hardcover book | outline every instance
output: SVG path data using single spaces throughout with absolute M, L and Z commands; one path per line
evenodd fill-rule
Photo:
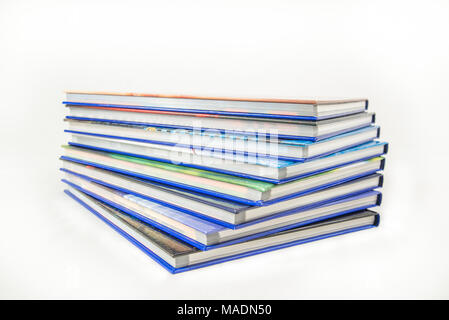
M 380 157 L 347 165 L 342 167 L 282 184 L 277 184 L 251 179 L 247 179 L 225 174 L 193 168 L 119 154 L 96 151 L 72 146 L 65 146 L 65 155 L 61 159 L 101 168 L 179 187 L 236 201 L 253 205 L 260 205 L 269 201 L 279 201 L 295 195 L 304 194 L 335 185 L 382 170 L 384 165 L 384 159 Z
M 332 153 L 371 141 L 379 136 L 379 127 L 373 126 L 353 131 L 330 138 L 315 142 L 303 140 L 278 139 L 274 137 L 261 134 L 257 135 L 246 135 L 226 134 L 197 130 L 187 130 L 152 127 L 141 125 L 128 125 L 106 122 L 76 120 L 72 119 L 65 119 L 70 129 L 64 130 L 74 136 L 90 137 L 105 140 L 117 140 L 130 143 L 134 142 L 144 144 L 152 148 L 165 148 L 172 147 L 191 150 L 198 154 L 219 154 L 257 157 L 262 158 L 270 158 L 291 161 L 305 161 Z
M 81 192 L 71 189 L 64 192 L 119 233 L 170 272 L 177 273 L 195 269 L 248 256 L 318 240 L 348 233 L 367 229 L 377 226 L 379 222 L 379 215 L 373 211 L 365 210 L 308 225 L 277 232 L 263 237 L 212 249 L 214 250 L 202 251 L 161 230 L 148 225 L 123 212 L 103 202 L 96 200 Z
M 75 105 L 67 105 L 70 114 L 66 119 L 82 120 L 133 125 L 143 125 L 154 127 L 222 132 L 233 132 L 233 134 L 256 135 L 263 134 L 288 139 L 301 139 L 315 141 L 323 139 L 371 125 L 375 119 L 374 114 L 365 112 L 347 116 L 323 120 L 297 120 L 265 119 L 242 117 L 213 116 L 205 114 L 191 114 L 187 115 L 183 113 L 113 107 L 106 107 Z
M 66 177 L 70 182 L 72 175 L 76 177 L 149 200 L 201 218 L 227 227 L 235 229 L 251 222 L 295 212 L 372 190 L 382 185 L 382 175 L 376 174 L 350 181 L 339 185 L 281 201 L 277 201 L 260 206 L 252 206 L 208 195 L 197 193 L 190 190 L 185 190 L 158 183 L 152 182 L 102 169 L 84 165 L 69 161 L 63 161 L 62 171 L 66 172 Z
M 76 104 L 94 106 L 130 108 L 139 108 L 147 110 L 164 111 L 174 111 L 186 113 L 199 113 L 217 115 L 276 118 L 281 119 L 323 119 L 363 112 L 368 106 L 368 101 L 364 99 L 258 99 L 239 98 L 208 97 L 173 95 L 164 95 L 129 93 L 82 92 L 68 91 L 66 104 Z
M 323 220 L 350 212 L 375 206 L 381 203 L 380 193 L 373 191 L 316 206 L 297 210 L 293 210 L 265 219 L 244 224 L 235 229 L 231 229 L 204 219 L 190 215 L 184 212 L 138 196 L 111 188 L 73 176 L 68 176 L 63 182 L 75 189 L 123 211 L 138 219 L 158 228 L 202 250 L 209 250 L 214 248 L 248 240 L 263 236 L 278 231 Z
M 232 175 L 244 178 L 259 180 L 279 184 L 340 167 L 352 163 L 365 160 L 385 154 L 388 149 L 388 144 L 384 142 L 374 141 L 366 143 L 325 156 L 311 159 L 305 162 L 289 161 L 284 160 L 225 153 L 215 150 L 200 150 L 174 146 L 167 146 L 125 139 L 117 139 L 106 137 L 100 137 L 74 133 L 68 145 L 94 150 L 121 154 L 129 156 L 169 163 L 226 174 Z

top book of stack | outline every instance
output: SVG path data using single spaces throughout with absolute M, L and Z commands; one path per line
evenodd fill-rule
M 312 141 L 317 141 L 368 126 L 374 122 L 374 114 L 365 112 L 369 102 L 365 99 L 318 100 L 258 99 L 222 98 L 183 96 L 151 95 L 147 94 L 84 92 L 68 91 L 65 104 L 70 107 L 70 118 L 81 120 L 87 120 L 100 118 L 106 121 L 117 121 L 123 124 L 140 122 L 159 127 L 179 129 L 194 129 L 201 126 L 201 130 L 215 130 L 221 132 L 232 130 L 234 134 L 255 135 L 265 134 L 270 135 L 276 135 L 280 138 L 289 139 L 302 139 Z M 120 121 L 117 117 L 117 111 L 120 111 Z

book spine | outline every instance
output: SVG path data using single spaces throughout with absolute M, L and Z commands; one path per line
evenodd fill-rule
M 385 166 L 385 160 L 387 159 L 383 158 L 382 158 L 380 166 L 380 170 L 384 170 Z
M 375 215 L 375 219 L 373 225 L 373 226 L 377 227 L 380 223 L 380 215 L 378 214 Z
M 382 193 L 378 193 L 376 203 L 377 206 L 380 206 L 382 202 Z
M 384 182 L 384 178 L 383 175 L 380 175 L 379 183 L 378 187 L 382 187 Z
M 389 144 L 387 142 L 384 147 L 384 154 L 387 154 L 389 148 Z

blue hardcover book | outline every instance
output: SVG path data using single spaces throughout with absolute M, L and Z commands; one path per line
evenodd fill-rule
M 182 113 L 152 111 L 148 110 L 105 107 L 99 107 L 79 105 L 67 105 L 70 115 L 66 119 L 112 123 L 127 125 L 143 125 L 149 127 L 194 130 L 242 135 L 252 135 L 256 136 L 263 135 L 275 136 L 279 139 L 297 139 L 317 141 L 369 126 L 375 122 L 375 114 L 364 112 L 337 118 L 316 121 L 308 120 L 292 120 L 258 119 L 247 117 L 238 117 L 212 116 L 191 114 L 187 115 Z
M 71 180 L 71 177 L 76 177 L 126 193 L 134 195 L 201 218 L 234 229 L 243 224 L 291 211 L 308 208 L 375 189 L 382 185 L 382 175 L 376 174 L 350 181 L 339 185 L 314 192 L 307 195 L 298 196 L 284 201 L 269 203 L 262 206 L 252 206 L 216 197 L 182 189 L 129 176 L 90 166 L 84 165 L 69 161 L 63 161 L 62 171 L 66 173 L 66 179 Z
M 301 225 L 308 224 L 346 213 L 379 205 L 381 200 L 380 192 L 371 191 L 337 200 L 324 202 L 324 203 L 297 208 L 257 220 L 241 224 L 233 230 L 222 225 L 201 218 L 145 198 L 139 197 L 132 193 L 128 193 L 107 187 L 79 177 L 69 175 L 63 182 L 75 189 L 123 211 L 136 218 L 160 229 L 202 250 L 209 250 L 214 248 L 244 241 Z
M 284 184 L 274 184 L 263 181 L 242 178 L 234 176 L 161 162 L 119 154 L 97 151 L 71 146 L 65 146 L 65 154 L 61 159 L 79 163 L 133 176 L 140 178 L 223 198 L 251 205 L 261 205 L 272 202 L 277 201 L 323 189 L 365 176 L 383 169 L 384 159 L 380 157 L 348 165 L 312 176 L 295 180 Z
M 352 163 L 365 160 L 385 154 L 388 149 L 388 144 L 384 142 L 374 141 L 360 144 L 328 155 L 324 154 L 319 157 L 310 158 L 305 161 L 287 161 L 279 159 L 243 155 L 211 150 L 207 151 L 174 146 L 161 146 L 131 139 L 118 139 L 110 137 L 87 134 L 66 130 L 72 133 L 72 140 L 68 145 L 100 151 L 115 153 L 168 163 L 173 163 L 187 167 L 200 169 L 278 184 L 290 181 L 340 167 Z
M 321 120 L 348 115 L 365 111 L 368 106 L 368 100 L 364 99 L 257 99 L 225 98 L 190 96 L 175 96 L 146 94 L 122 93 L 77 92 L 67 92 L 67 100 L 64 104 L 111 108 L 132 109 L 137 109 L 153 111 L 226 116 L 231 117 L 245 117 L 300 120 Z
M 243 157 L 281 160 L 302 162 L 333 153 L 367 142 L 379 137 L 380 128 L 376 125 L 356 130 L 319 141 L 314 142 L 306 140 L 278 139 L 274 136 L 268 136 L 263 134 L 255 135 L 239 135 L 228 133 L 223 134 L 215 131 L 187 130 L 151 127 L 143 125 L 128 125 L 110 122 L 92 121 L 65 119 L 69 129 L 64 131 L 70 133 L 75 137 L 86 139 L 90 138 L 102 141 L 117 141 L 136 145 L 140 142 L 149 147 L 162 149 L 172 147 L 185 152 L 193 151 L 196 155 L 223 157 Z M 96 146 L 103 148 L 105 144 Z
M 77 190 L 64 190 L 68 195 L 87 209 L 148 255 L 172 273 L 178 273 L 244 257 L 309 242 L 339 235 L 371 228 L 378 225 L 380 216 L 376 213 L 368 210 L 363 210 L 307 225 L 280 231 L 272 234 L 242 242 L 219 247 L 207 251 L 203 251 L 163 231 L 145 223 L 116 208 Z

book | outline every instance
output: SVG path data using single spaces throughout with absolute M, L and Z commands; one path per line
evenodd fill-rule
M 264 135 L 236 135 L 196 130 L 175 129 L 151 127 L 143 125 L 129 125 L 116 123 L 80 120 L 65 119 L 69 127 L 64 132 L 71 133 L 73 138 L 85 140 L 89 138 L 104 141 L 115 141 L 137 145 L 145 145 L 153 149 L 178 150 L 182 152 L 189 152 L 199 155 L 213 156 L 220 157 L 224 155 L 228 157 L 233 156 L 240 158 L 244 156 L 291 161 L 305 161 L 326 155 L 371 141 L 379 137 L 379 127 L 372 126 L 318 141 L 277 139 Z
M 191 114 L 187 115 L 182 113 L 112 107 L 98 107 L 66 104 L 70 112 L 66 119 L 111 122 L 133 125 L 139 124 L 154 127 L 161 127 L 179 129 L 197 130 L 213 132 L 223 132 L 228 134 L 261 135 L 268 135 L 272 137 L 291 139 L 301 139 L 315 141 L 324 139 L 371 125 L 375 119 L 374 114 L 365 112 L 341 117 L 323 120 L 308 120 L 272 119 L 268 120 L 263 118 L 213 116 L 205 114 Z
M 312 224 L 281 231 L 255 239 L 216 248 L 211 250 L 203 251 L 180 240 L 129 215 L 103 202 L 96 200 L 77 190 L 71 189 L 64 192 L 79 203 L 160 264 L 171 273 L 178 273 L 248 256 L 330 237 L 371 228 L 378 225 L 380 217 L 377 213 L 369 210 L 363 210 Z
M 60 158 L 104 169 L 174 186 L 252 205 L 261 205 L 265 202 L 272 201 L 279 201 L 300 194 L 304 194 L 352 180 L 382 170 L 384 165 L 384 158 L 379 157 L 351 164 L 310 176 L 281 184 L 275 184 L 263 181 L 243 178 L 225 174 L 167 163 L 113 153 L 97 151 L 71 146 L 65 146 L 65 155 Z
M 273 218 L 287 213 L 291 213 L 338 200 L 372 190 L 382 185 L 382 175 L 374 174 L 332 187 L 282 201 L 277 201 L 261 206 L 250 206 L 236 202 L 173 187 L 102 169 L 84 165 L 69 161 L 63 161 L 62 171 L 66 173 L 66 179 L 70 180 L 72 175 L 107 187 L 143 198 L 227 227 L 235 229 L 264 218 Z
M 207 152 L 198 152 L 192 149 L 163 146 L 151 147 L 146 143 L 108 138 L 79 135 L 74 134 L 68 145 L 94 150 L 121 154 L 129 156 L 169 163 L 231 175 L 279 184 L 315 174 L 356 162 L 365 160 L 385 154 L 388 149 L 388 144 L 384 142 L 373 141 L 325 156 L 304 162 L 298 162 L 237 155 L 229 155 L 225 153 Z
M 114 106 L 137 108 L 160 111 L 175 111 L 187 113 L 202 113 L 233 116 L 244 115 L 248 117 L 260 117 L 296 119 L 322 119 L 362 112 L 368 107 L 368 103 L 367 99 L 261 99 L 206 97 L 174 95 L 164 95 L 129 93 L 112 93 L 94 92 L 68 91 L 65 104 L 78 104 L 94 106 L 105 106 L 109 107 Z
M 280 229 L 286 229 L 300 225 L 304 225 L 360 209 L 376 206 L 380 203 L 381 197 L 379 192 L 374 191 L 311 207 L 281 214 L 261 220 L 241 225 L 236 229 L 232 229 L 195 216 L 190 215 L 184 212 L 153 201 L 111 188 L 74 176 L 68 176 L 63 182 L 73 188 L 89 195 L 114 207 L 126 212 L 134 217 L 169 233 L 202 250 L 209 250 L 216 247 L 244 241 L 274 232 Z

